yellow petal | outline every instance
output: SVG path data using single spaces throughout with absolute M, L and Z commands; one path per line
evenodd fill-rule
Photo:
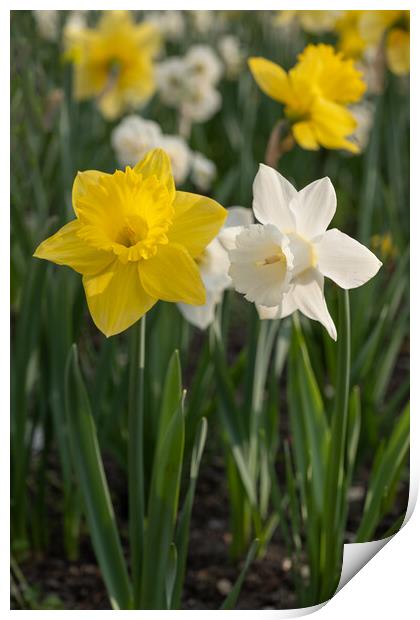
M 138 263 L 140 278 L 144 288 L 150 296 L 171 302 L 182 302 L 194 305 L 203 305 L 206 299 L 205 289 L 197 265 L 185 248 L 177 244 L 169 244 L 160 247 L 155 257 Z
M 181 244 L 186 248 L 193 258 L 199 257 L 210 242 L 217 235 L 223 224 L 227 216 L 227 211 L 215 201 L 210 198 L 187 192 L 177 191 L 173 205 L 175 211 L 173 223 L 168 232 L 168 238 L 170 242 Z
M 157 299 L 150 296 L 145 292 L 141 284 L 138 273 L 137 263 L 122 264 L 119 260 L 115 260 L 109 269 L 98 276 L 84 276 L 83 280 L 89 311 L 96 326 L 108 337 L 119 333 L 130 327 L 139 319 L 156 303 Z
M 264 93 L 275 100 L 281 102 L 286 102 L 289 95 L 289 84 L 287 74 L 280 66 L 266 59 L 259 57 L 253 57 L 248 60 L 249 66 L 255 80 Z
M 303 148 L 309 150 L 319 150 L 319 144 L 317 141 L 312 125 L 309 121 L 301 121 L 293 124 L 292 128 L 292 132 L 295 139 L 298 144 Z
M 82 205 L 84 200 L 88 196 L 91 186 L 97 186 L 99 183 L 99 179 L 103 176 L 112 176 L 106 173 L 94 170 L 87 170 L 89 171 L 78 172 L 73 183 L 72 194 L 72 202 L 74 210 L 77 216 L 79 205 Z
M 171 201 L 175 196 L 175 186 L 172 171 L 170 159 L 166 152 L 163 149 L 157 148 L 152 150 L 134 167 L 134 172 L 142 174 L 144 178 L 145 178 L 155 175 L 161 183 L 167 186 Z
M 390 70 L 393 73 L 400 76 L 409 74 L 410 68 L 410 33 L 401 29 L 396 28 L 389 32 L 386 41 L 386 51 L 387 63 Z
M 121 91 L 116 86 L 98 97 L 97 101 L 97 105 L 104 118 L 111 121 L 116 119 L 123 113 L 125 105 L 125 99 Z
M 85 275 L 95 274 L 103 270 L 113 261 L 114 257 L 111 253 L 93 248 L 80 238 L 77 234 L 81 228 L 77 219 L 64 226 L 56 233 L 47 239 L 39 245 L 34 254 L 35 257 L 48 260 L 60 265 L 66 265 L 78 272 Z
M 358 101 L 366 90 L 366 85 L 364 81 L 362 72 L 357 69 L 352 59 L 345 60 L 341 53 L 337 53 L 332 46 L 323 44 L 314 45 L 310 44 L 298 57 L 300 61 L 292 71 L 295 77 L 295 82 L 298 75 L 300 81 L 306 84 L 306 88 L 310 90 L 314 87 L 318 89 L 323 98 L 339 103 L 344 104 Z
M 324 147 L 332 149 L 345 149 L 355 153 L 359 152 L 359 148 L 353 143 L 346 139 L 353 133 L 357 125 L 356 121 L 352 115 L 345 107 L 327 100 L 319 98 L 314 104 L 311 113 L 312 124 L 317 141 Z

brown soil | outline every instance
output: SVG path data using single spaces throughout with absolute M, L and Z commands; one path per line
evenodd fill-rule
M 229 561 L 229 546 L 228 507 L 223 462 L 217 455 L 206 453 L 198 482 L 191 526 L 189 554 L 182 609 L 218 609 L 238 574 L 241 566 Z M 79 560 L 69 562 L 64 555 L 60 516 L 53 497 L 50 501 L 50 517 L 49 548 L 45 554 L 32 555 L 19 564 L 28 584 L 37 590 L 37 602 L 52 596 L 58 597 L 62 609 L 111 609 L 87 532 L 82 533 Z M 237 606 L 240 609 L 285 609 L 297 606 L 290 566 L 280 534 L 277 530 L 264 558 L 254 561 L 246 577 Z M 125 512 L 127 506 L 124 474 L 108 459 L 106 463 L 107 474 L 115 505 Z M 382 534 L 390 526 L 406 504 L 408 488 L 402 488 L 398 496 L 395 511 L 381 526 Z M 364 499 L 356 497 L 350 504 L 350 530 L 352 521 L 356 524 Z M 124 514 L 117 516 L 124 543 L 127 526 Z M 363 475 L 358 489 L 363 489 Z M 12 608 L 17 604 L 12 599 Z M 351 541 L 351 532 L 348 537 Z

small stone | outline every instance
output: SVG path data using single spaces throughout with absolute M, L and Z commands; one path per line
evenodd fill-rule
M 351 486 L 349 490 L 347 496 L 347 498 L 349 502 L 359 501 L 363 499 L 364 495 L 364 488 L 361 486 Z
M 282 563 L 282 568 L 284 572 L 289 572 L 292 566 L 292 562 L 290 558 L 285 558 Z
M 217 588 L 220 593 L 224 596 L 226 596 L 231 592 L 232 588 L 232 584 L 228 579 L 222 578 L 224 579 L 220 579 L 217 583 Z
M 310 570 L 308 565 L 303 565 L 300 570 L 300 573 L 303 579 L 308 579 L 310 575 Z

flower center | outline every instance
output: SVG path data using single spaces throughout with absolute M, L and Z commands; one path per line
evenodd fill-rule
M 116 242 L 128 248 L 135 246 L 139 241 L 143 241 L 147 236 L 148 230 L 147 224 L 143 218 L 139 216 L 132 215 L 132 216 L 126 218 L 124 224 L 119 233 L 116 239 Z
M 282 267 L 286 268 L 287 262 L 286 256 L 285 255 L 281 249 L 277 253 L 273 254 L 261 261 L 257 261 L 257 265 L 259 266 L 270 265 L 278 262 L 282 263 Z

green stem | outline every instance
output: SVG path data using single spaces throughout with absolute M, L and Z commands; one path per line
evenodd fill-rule
M 331 434 L 325 495 L 324 526 L 321 535 L 320 563 L 322 579 L 321 596 L 322 601 L 332 596 L 341 568 L 341 556 L 343 540 L 343 533 L 340 527 L 340 507 L 342 506 L 341 495 L 345 488 L 344 481 L 345 474 L 344 470 L 345 462 L 346 438 L 348 411 L 350 375 L 350 311 L 348 291 L 340 291 L 339 298 L 339 319 L 337 365 L 337 377 L 335 401 L 331 424 Z
M 145 337 L 146 315 L 132 328 L 130 348 L 128 430 L 129 428 L 128 449 L 129 475 L 129 531 L 135 608 L 139 608 L 141 593 L 141 565 L 143 553 L 143 534 L 145 505 L 144 488 L 144 442 L 143 438 L 144 426 L 144 378 L 145 356 Z

